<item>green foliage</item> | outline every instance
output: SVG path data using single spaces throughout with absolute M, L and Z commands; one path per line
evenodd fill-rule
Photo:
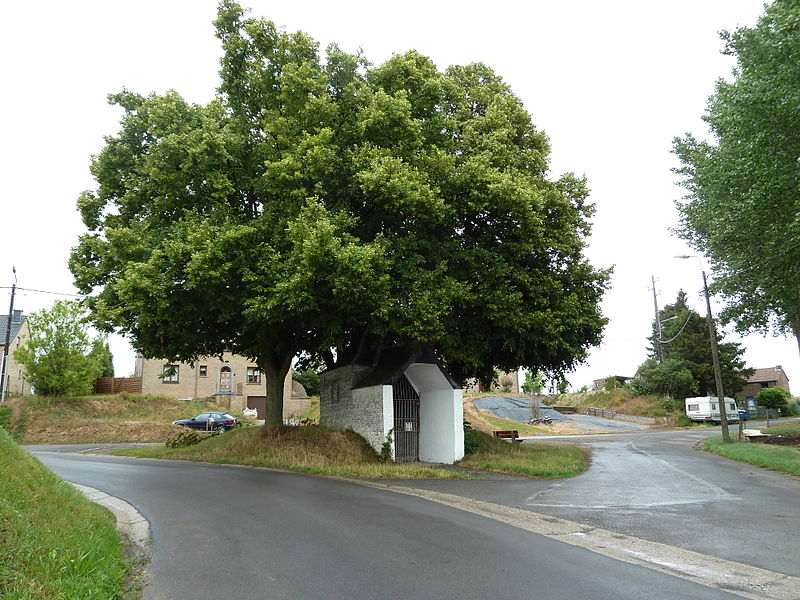
M 760 390 L 756 395 L 755 400 L 757 405 L 768 409 L 779 410 L 785 415 L 788 408 L 788 400 L 792 395 L 781 387 L 771 387 Z
M 292 374 L 293 379 L 301 383 L 309 396 L 318 396 L 320 392 L 320 377 L 317 371 L 311 368 L 298 371 L 296 371 Z
M 800 268 L 800 196 L 796 193 L 800 182 L 797 159 L 800 154 L 800 139 L 796 134 L 800 111 L 800 72 L 797 68 L 797 54 L 800 49 L 800 6 L 795 0 L 777 0 L 767 5 L 756 26 L 722 33 L 726 53 L 738 61 L 730 80 L 718 79 L 704 118 L 714 137 L 714 142 L 702 141 L 689 134 L 674 141 L 674 150 L 683 165 L 678 171 L 689 194 L 678 205 L 681 216 L 678 234 L 710 260 L 715 277 L 711 290 L 724 296 L 728 304 L 721 316 L 741 332 L 770 330 L 800 336 L 800 294 L 798 288 Z
M 650 358 L 640 366 L 635 377 L 630 382 L 631 389 L 640 394 L 646 394 L 666 395 L 676 398 L 683 398 L 697 396 L 699 391 L 699 386 L 686 361 L 674 359 L 668 359 L 663 363 L 659 363 L 655 358 Z
M 96 341 L 91 340 L 84 319 L 84 310 L 78 302 L 56 301 L 51 308 L 32 313 L 28 319 L 29 337 L 23 345 L 14 351 L 14 359 L 23 365 L 26 379 L 30 381 L 37 394 L 48 396 L 76 396 L 90 393 L 103 368 L 102 354 L 96 347 Z
M 616 377 L 612 376 L 606 378 L 603 383 L 603 390 L 610 391 L 617 389 L 621 389 L 622 385 Z
M 524 363 L 557 374 L 577 364 L 600 339 L 605 322 L 598 305 L 608 283 L 609 271 L 596 269 L 583 257 L 593 212 L 585 181 L 570 174 L 548 178 L 549 143 L 507 84 L 484 64 L 451 67 L 442 73 L 430 59 L 412 51 L 397 55 L 377 67 L 332 45 L 321 58 L 317 43 L 302 33 L 286 33 L 269 21 L 249 17 L 233 0 L 222 0 L 215 25 L 222 47 L 219 95 L 206 106 L 189 104 L 175 92 L 145 96 L 125 91 L 110 97 L 124 112 L 119 133 L 110 137 L 91 165 L 97 188 L 80 195 L 78 206 L 87 230 L 72 253 L 70 267 L 80 290 L 88 294 L 94 322 L 105 331 L 122 330 L 144 356 L 187 361 L 228 350 L 255 358 L 267 379 L 267 424 L 280 424 L 283 377 L 297 354 L 347 361 L 363 348 L 432 346 L 456 380 L 488 376 L 494 366 L 510 372 Z
M 12 412 L 11 407 L 6 404 L 2 404 L 0 407 L 0 427 L 8 431 L 10 429 Z
M 533 395 L 540 394 L 544 388 L 545 382 L 545 377 L 543 373 L 539 371 L 534 374 L 530 371 L 525 371 L 525 376 L 522 388 L 524 393 Z
M 392 460 L 392 453 L 393 435 L 394 429 L 390 429 L 384 441 L 381 446 L 380 457 L 381 462 L 388 462 Z
M 99 337 L 93 340 L 90 353 L 101 366 L 99 377 L 114 377 L 114 372 L 113 357 L 107 340 L 103 337 Z
M 670 396 L 665 396 L 660 403 L 662 408 L 668 413 L 672 414 L 678 411 L 682 411 L 683 409 L 682 403 L 678 400 Z
M 642 364 L 629 384 L 636 393 L 666 395 L 679 399 L 695 396 L 716 395 L 716 386 L 707 320 L 687 305 L 685 292 L 680 291 L 674 304 L 668 305 L 659 311 L 659 319 L 662 323 L 662 337 L 659 343 L 656 323 L 653 321 L 653 332 L 650 338 L 650 358 Z M 721 366 L 724 395 L 732 396 L 743 388 L 747 377 L 754 371 L 745 367 L 743 356 L 744 351 L 738 343 L 722 341 L 718 334 L 717 342 Z M 658 344 L 665 359 L 663 363 L 658 362 Z

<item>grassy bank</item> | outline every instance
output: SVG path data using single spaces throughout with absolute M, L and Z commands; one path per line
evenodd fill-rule
M 471 478 L 470 473 L 443 467 L 404 463 L 383 462 L 361 437 L 353 433 L 313 426 L 273 430 L 260 427 L 245 428 L 221 435 L 211 437 L 195 445 L 179 448 L 169 448 L 165 446 L 132 448 L 119 451 L 122 455 L 154 458 L 269 467 L 314 474 L 358 478 Z M 514 446 L 478 433 L 483 441 L 473 455 L 460 462 L 461 466 L 536 477 L 567 477 L 583 471 L 586 463 L 579 449 L 567 446 L 553 445 Z
M 706 450 L 725 457 L 755 465 L 764 468 L 800 476 L 800 448 L 791 446 L 780 446 L 768 444 L 763 444 L 736 442 L 724 444 L 721 435 L 711 437 L 706 440 L 704 446 Z M 763 433 L 777 434 L 772 428 L 764 428 Z
M 0 428 L 0 469 L 4 475 L 0 479 L 0 597 L 6 600 L 104 600 L 122 598 L 128 569 L 124 556 L 123 545 L 116 533 L 113 515 L 89 501 L 73 487 L 60 479 L 16 445 L 4 429 Z
M 171 425 L 172 420 L 189 417 L 206 410 L 225 410 L 211 402 L 203 401 L 185 401 L 163 396 L 132 394 L 122 394 L 111 396 L 95 396 L 68 398 L 59 398 L 28 396 L 7 401 L 7 428 L 21 444 L 38 444 L 140 442 L 162 442 L 173 436 L 183 428 Z
M 624 414 L 656 418 L 665 416 L 668 411 L 662 403 L 662 398 L 654 395 L 642 396 L 636 394 L 625 388 L 613 390 L 597 390 L 559 395 L 551 399 L 553 405 L 575 406 L 579 412 L 583 412 L 588 408 L 599 408 L 613 410 Z

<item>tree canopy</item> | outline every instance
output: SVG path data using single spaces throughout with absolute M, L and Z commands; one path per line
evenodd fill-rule
M 702 141 L 690 134 L 675 140 L 674 150 L 683 165 L 678 171 L 689 194 L 677 205 L 682 218 L 676 233 L 708 257 L 715 275 L 712 291 L 723 294 L 728 303 L 721 316 L 726 322 L 734 322 L 738 330 L 795 334 L 800 345 L 800 170 L 798 166 L 800 139 L 797 133 L 800 122 L 800 71 L 797 67 L 797 56 L 800 51 L 800 6 L 796 1 L 777 0 L 768 6 L 756 25 L 722 33 L 726 53 L 736 58 L 737 64 L 730 81 L 718 80 L 704 117 L 714 138 L 713 142 Z
M 412 51 L 395 56 L 377 67 L 332 45 L 322 58 L 316 43 L 303 33 L 285 33 L 269 21 L 248 17 L 234 1 L 222 1 L 215 26 L 223 46 L 218 97 L 206 106 L 187 103 L 177 92 L 144 96 L 126 90 L 109 98 L 124 110 L 121 127 L 91 164 L 97 187 L 81 195 L 78 205 L 88 230 L 72 253 L 70 267 L 99 327 L 125 332 L 144 356 L 190 361 L 227 350 L 253 358 L 266 373 L 269 423 L 280 422 L 282 380 L 296 354 L 346 362 L 367 346 L 432 347 L 456 379 L 485 376 L 496 367 L 510 371 L 522 365 L 555 373 L 571 368 L 599 341 L 605 321 L 598 309 L 610 272 L 594 268 L 583 256 L 593 211 L 585 181 L 571 174 L 548 180 L 549 143 L 507 85 L 485 65 L 454 66 L 440 72 L 430 59 Z
M 91 393 L 96 380 L 106 367 L 105 362 L 106 356 L 102 350 L 106 344 L 103 338 L 91 339 L 85 317 L 85 309 L 76 301 L 56 301 L 51 308 L 32 313 L 28 318 L 29 337 L 22 346 L 14 351 L 14 359 L 23 365 L 25 376 L 37 394 L 48 396 L 79 396 Z
M 649 358 L 639 368 L 632 384 L 636 390 L 642 393 L 653 393 L 669 395 L 676 399 L 697 396 L 717 396 L 710 340 L 706 318 L 688 307 L 686 292 L 679 291 L 675 303 L 665 306 L 659 313 L 658 318 L 662 323 L 660 339 L 655 319 L 650 339 Z M 755 371 L 747 368 L 742 356 L 744 351 L 737 342 L 723 342 L 719 333 L 717 341 L 721 367 L 723 391 L 726 396 L 732 396 L 746 385 L 746 378 Z M 664 360 L 660 363 L 658 348 L 660 344 Z

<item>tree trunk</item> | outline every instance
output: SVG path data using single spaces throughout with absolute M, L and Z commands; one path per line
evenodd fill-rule
M 266 402 L 265 427 L 279 427 L 283 425 L 283 420 L 282 416 L 284 399 L 283 394 L 285 378 L 290 369 L 292 356 L 271 356 L 262 358 L 260 362 L 261 369 L 266 381 Z

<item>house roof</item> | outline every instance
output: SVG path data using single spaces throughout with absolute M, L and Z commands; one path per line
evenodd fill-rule
M 12 318 L 10 334 L 8 336 L 11 341 L 17 335 L 27 319 L 27 317 L 22 315 L 21 311 L 14 311 Z M 6 338 L 8 322 L 8 314 L 0 315 L 0 347 L 4 346 Z
M 788 381 L 788 378 L 780 365 L 779 366 L 764 368 L 759 368 L 754 371 L 756 372 L 747 379 L 748 383 L 754 383 L 776 381 L 781 373 Z

